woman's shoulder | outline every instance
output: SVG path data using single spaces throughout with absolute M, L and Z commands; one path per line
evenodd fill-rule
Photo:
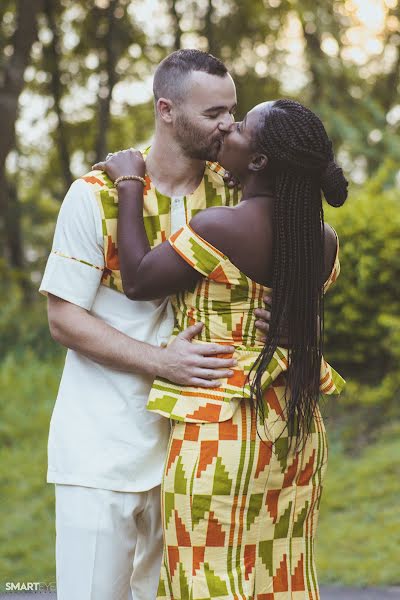
M 229 256 L 229 251 L 232 244 L 232 235 L 235 229 L 235 207 L 218 206 L 208 208 L 197 213 L 190 221 L 190 227 L 201 237 L 225 254 Z
M 234 207 L 213 207 L 198 213 L 190 222 L 190 226 L 196 234 L 200 236 L 226 257 L 227 257 L 233 266 L 248 278 L 261 285 L 266 285 L 270 271 L 270 265 L 272 257 L 272 226 L 266 210 L 253 201 L 246 206 L 244 203 Z
M 332 226 L 327 223 L 324 223 L 324 242 L 325 246 L 324 251 L 325 258 L 324 275 L 324 281 L 328 278 L 333 268 L 335 263 L 339 244 L 338 237 L 335 231 Z

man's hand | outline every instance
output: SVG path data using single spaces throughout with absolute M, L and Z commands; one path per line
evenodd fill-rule
M 92 166 L 92 169 L 105 171 L 113 182 L 119 177 L 125 175 L 134 175 L 144 177 L 146 168 L 144 159 L 140 151 L 137 151 L 131 148 L 130 149 L 108 154 L 106 160 L 99 162 Z
M 219 386 L 218 378 L 226 378 L 233 374 L 231 370 L 238 362 L 232 358 L 234 347 L 215 344 L 191 344 L 192 339 L 200 333 L 204 324 L 200 323 L 186 329 L 166 348 L 150 345 L 131 338 L 89 313 L 84 309 L 49 293 L 48 298 L 48 310 L 51 335 L 56 341 L 96 362 L 117 370 L 130 373 L 138 372 L 152 377 L 161 376 L 175 383 L 208 388 Z M 218 358 L 222 353 L 227 358 Z
M 203 324 L 199 323 L 188 328 L 177 336 L 169 346 L 162 350 L 162 360 L 159 370 L 160 375 L 176 384 L 208 388 L 218 387 L 220 383 L 219 378 L 227 378 L 233 375 L 231 368 L 237 364 L 236 360 L 231 357 L 234 351 L 234 347 L 208 343 L 196 344 L 191 343 L 192 339 L 201 332 Z M 227 358 L 218 358 L 222 354 L 227 354 Z
M 271 314 L 270 310 L 272 299 L 270 296 L 265 296 L 263 299 L 266 305 L 266 309 L 255 309 L 255 313 L 257 320 L 255 323 L 256 327 L 264 336 L 260 339 L 265 343 L 267 334 L 269 333 Z M 278 341 L 279 346 L 286 347 L 288 346 L 288 334 L 286 329 L 280 337 Z
M 255 309 L 254 313 L 257 318 L 255 322 L 256 327 L 263 335 L 261 341 L 266 342 L 266 336 L 269 330 L 269 324 L 271 316 L 270 307 L 271 302 L 271 298 L 267 296 L 263 296 L 263 300 L 266 305 L 266 309 Z

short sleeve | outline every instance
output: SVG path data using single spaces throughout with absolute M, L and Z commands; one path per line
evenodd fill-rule
M 39 291 L 44 294 L 50 293 L 88 310 L 92 307 L 102 276 L 105 265 L 100 213 L 93 193 L 89 185 L 84 180 L 77 180 L 72 185 L 65 197 L 58 216 L 51 252 L 49 256 Z
M 230 262 L 229 258 L 203 238 L 197 233 L 187 224 L 174 233 L 168 240 L 174 250 L 194 269 L 206 277 L 217 282 L 233 285 L 237 285 L 240 281 L 241 274 L 238 268 Z

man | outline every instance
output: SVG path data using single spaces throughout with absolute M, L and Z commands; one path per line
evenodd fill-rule
M 146 400 L 153 378 L 158 374 L 176 383 L 216 387 L 219 378 L 230 376 L 234 360 L 214 356 L 234 351 L 231 347 L 191 344 L 191 339 L 201 330 L 201 324 L 192 325 L 168 347 L 164 347 L 172 331 L 173 317 L 167 300 L 131 302 L 122 292 L 116 243 L 116 227 L 118 211 L 116 190 L 105 175 L 96 171 L 75 182 L 67 194 L 59 214 L 52 249 L 40 288 L 48 297 L 48 314 L 51 333 L 55 340 L 69 348 L 50 427 L 48 481 L 56 484 L 56 551 L 58 600 L 151 600 L 156 597 L 162 550 L 159 496 L 164 460 L 169 433 L 169 421 L 146 411 Z M 159 65 L 154 78 L 156 125 L 154 141 L 147 157 L 147 180 L 144 215 L 151 246 L 163 241 L 199 210 L 209 206 L 237 202 L 218 173 L 219 167 L 205 163 L 206 159 L 215 159 L 225 134 L 230 128 L 236 104 L 235 86 L 224 65 L 216 58 L 197 50 L 181 50 L 170 55 Z

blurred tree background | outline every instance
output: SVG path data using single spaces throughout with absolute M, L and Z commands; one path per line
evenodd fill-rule
M 72 181 L 108 152 L 133 145 L 142 147 L 150 140 L 153 128 L 151 81 L 156 64 L 171 51 L 185 46 L 211 51 L 224 60 L 237 84 L 240 117 L 258 102 L 283 96 L 301 100 L 321 116 L 334 142 L 337 155 L 351 182 L 349 203 L 340 210 L 326 209 L 326 218 L 337 228 L 341 241 L 342 275 L 327 301 L 326 356 L 350 382 L 342 398 L 324 403 L 333 455 L 322 510 L 318 549 L 321 580 L 362 584 L 400 583 L 394 539 L 400 537 L 400 516 L 394 509 L 400 490 L 399 444 L 400 420 L 400 309 L 400 218 L 399 203 L 400 175 L 400 2 L 392 0 L 137 0 L 1 0 L 0 13 L 0 272 L 1 406 L 0 440 L 3 525 L 1 529 L 0 585 L 9 580 L 54 581 L 52 488 L 45 486 L 46 436 L 65 352 L 48 335 L 45 302 L 36 292 L 49 250 L 59 205 Z M 333 558 L 330 544 L 333 539 L 337 550 Z

